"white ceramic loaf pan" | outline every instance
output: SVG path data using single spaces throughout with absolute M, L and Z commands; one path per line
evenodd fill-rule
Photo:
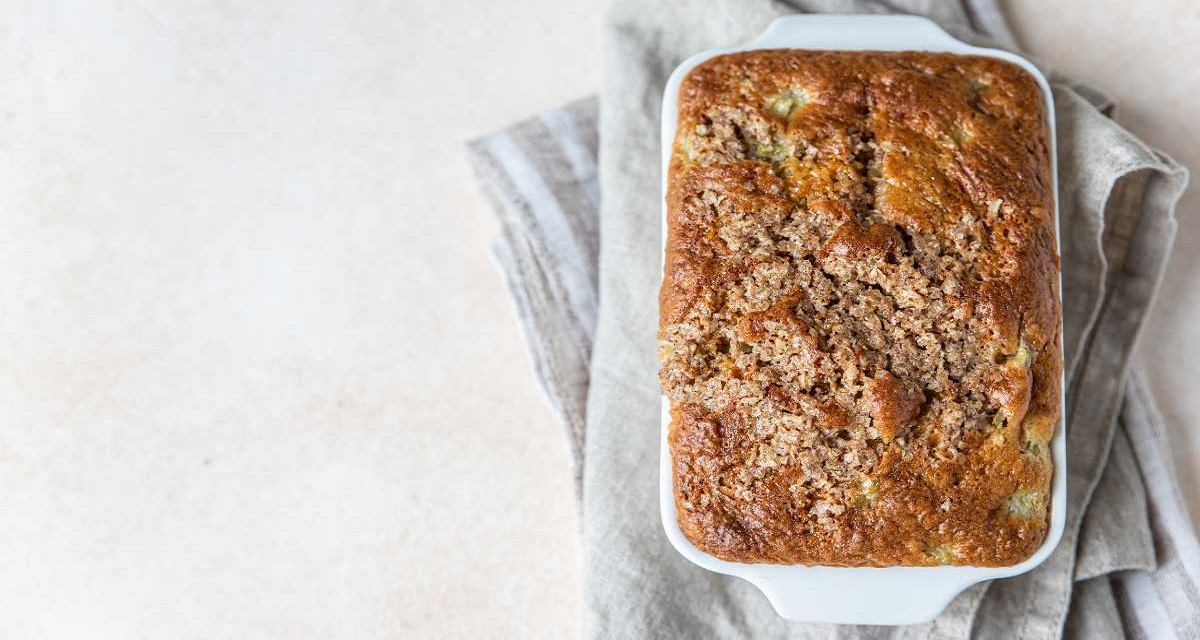
M 1054 467 L 1049 531 L 1041 547 L 1025 561 L 1010 567 L 912 567 L 860 568 L 736 563 L 724 561 L 696 548 L 683 534 L 677 522 L 667 435 L 670 421 L 670 403 L 664 396 L 661 421 L 660 496 L 662 521 L 670 543 L 688 560 L 708 570 L 742 578 L 759 588 L 781 616 L 789 620 L 833 623 L 895 625 L 918 623 L 934 619 L 958 593 L 980 581 L 1017 575 L 1034 569 L 1052 552 L 1062 536 L 1065 519 L 1066 487 L 1065 431 L 1061 418 L 1051 444 Z M 675 69 L 665 88 L 662 117 L 663 225 L 664 246 L 666 237 L 666 183 L 669 161 L 677 126 L 677 98 L 681 80 L 692 69 L 713 56 L 740 51 L 781 48 L 824 50 L 932 51 L 988 56 L 1007 60 L 1024 68 L 1038 81 L 1046 101 L 1056 222 L 1058 197 L 1053 98 L 1044 76 L 1030 62 L 1010 52 L 972 46 L 957 40 L 928 19 L 912 16 L 849 16 L 799 15 L 776 19 L 759 37 L 743 45 L 706 51 L 690 57 Z

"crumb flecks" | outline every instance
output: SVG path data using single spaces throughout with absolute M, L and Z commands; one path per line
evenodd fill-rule
M 999 60 L 948 55 L 759 51 L 716 57 L 690 72 L 680 90 L 680 125 L 669 177 L 669 230 L 660 333 L 661 383 L 674 408 L 670 436 L 681 528 L 697 546 L 730 561 L 845 565 L 1014 564 L 1033 552 L 1045 533 L 1045 516 L 1012 518 L 1012 497 L 1025 490 L 1047 495 L 1051 474 L 1048 442 L 1056 421 L 1061 358 L 1049 167 L 1039 89 L 1023 71 Z

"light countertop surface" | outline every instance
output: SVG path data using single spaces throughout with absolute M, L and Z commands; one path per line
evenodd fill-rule
M 496 228 L 464 162 L 463 141 L 599 87 L 603 2 L 447 3 L 422 2 L 90 3 L 0 3 L 0 337 L 0 607 L 4 637 L 159 639 L 571 638 L 581 630 L 578 527 L 563 436 L 534 383 L 506 294 L 486 249 Z M 1200 168 L 1199 6 L 1188 0 L 1024 2 L 1012 6 L 1019 33 L 1034 54 L 1113 93 L 1122 123 L 1192 168 Z M 1200 200 L 1194 188 L 1181 204 L 1178 249 L 1140 350 L 1171 431 L 1173 450 L 1194 515 L 1200 512 L 1200 329 Z

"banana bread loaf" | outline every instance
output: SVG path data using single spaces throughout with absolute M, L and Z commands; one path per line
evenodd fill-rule
M 1044 100 L 1036 80 L 1017 66 L 998 59 L 950 54 L 760 50 L 710 58 L 685 76 L 679 95 L 679 122 L 669 169 L 667 201 L 668 236 L 660 303 L 661 384 L 672 405 L 669 441 L 679 525 L 696 547 L 730 561 L 853 566 L 938 565 L 1004 566 L 1018 563 L 1036 550 L 1046 535 L 1052 470 L 1050 441 L 1059 419 L 1062 364 L 1059 272 Z

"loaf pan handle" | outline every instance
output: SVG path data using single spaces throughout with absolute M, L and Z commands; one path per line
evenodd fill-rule
M 761 35 L 749 44 L 754 48 L 803 48 L 837 50 L 844 48 L 847 31 L 855 32 L 856 39 L 870 43 L 873 50 L 893 51 L 912 50 L 932 51 L 961 49 L 964 45 L 931 20 L 918 16 L 872 16 L 872 20 L 863 20 L 863 16 L 823 15 L 796 15 L 777 18 Z

